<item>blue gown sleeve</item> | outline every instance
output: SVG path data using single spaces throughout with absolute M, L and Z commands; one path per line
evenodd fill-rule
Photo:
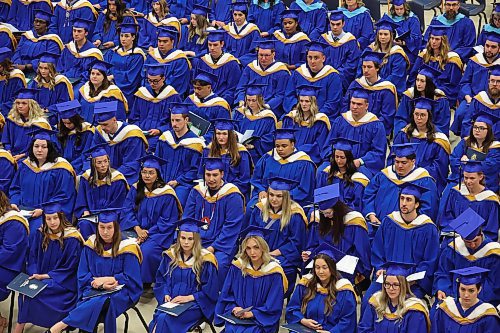
M 121 166 L 117 170 L 123 174 L 127 179 L 134 178 L 138 174 L 140 169 L 140 165 L 136 160 L 141 157 L 145 154 L 145 150 L 144 143 L 141 138 L 132 137 L 128 138 L 126 143 L 121 143 L 127 145 L 126 153 L 123 156 L 123 161 Z
M 463 62 L 466 62 L 471 55 L 472 49 L 476 42 L 476 30 L 473 21 L 470 19 L 463 18 L 458 24 L 464 23 L 460 33 L 456 35 L 462 40 L 459 46 L 453 50 L 459 55 Z M 451 45 L 451 40 L 450 43 Z
M 304 293 L 305 288 L 302 284 L 298 284 L 295 289 L 287 306 L 286 310 L 286 314 L 285 316 L 287 323 L 291 324 L 295 324 L 300 323 L 301 320 L 305 318 L 301 310 L 302 301 Z
M 137 194 L 137 189 L 132 185 L 127 195 L 123 204 L 123 210 L 120 223 L 120 228 L 123 230 L 128 230 L 141 225 L 137 219 L 137 212 L 134 210 L 135 206 L 135 201 Z
M 391 66 L 390 73 L 385 79 L 395 84 L 398 91 L 403 90 L 404 92 L 404 87 L 398 87 L 398 83 L 400 82 L 404 84 L 406 80 L 407 74 L 407 69 L 409 65 L 404 57 L 400 53 L 390 55 L 390 60 Z
M 302 252 L 305 248 L 307 240 L 306 237 L 307 234 L 306 225 L 302 218 L 301 214 L 293 214 L 290 221 L 286 228 L 288 229 L 288 239 L 278 248 L 280 251 L 282 256 L 286 258 L 291 263 L 296 263 L 300 264 L 302 262 L 301 255 Z M 285 233 L 285 230 L 281 231 Z M 272 252 L 275 249 L 271 249 Z
M 377 315 L 375 310 L 371 304 L 368 304 L 365 308 L 365 309 L 361 317 L 358 327 L 358 333 L 375 333 L 375 323 L 377 319 Z
M 315 174 L 316 170 L 313 162 L 303 162 L 299 169 L 298 168 L 297 173 L 301 175 L 300 184 L 290 191 L 291 196 L 293 200 L 299 203 L 304 203 L 308 200 L 311 200 L 315 184 Z
M 188 161 L 190 166 L 189 171 L 182 173 L 177 177 L 176 181 L 181 184 L 191 184 L 191 182 L 197 178 L 197 174 L 199 165 L 201 160 L 201 154 L 198 152 L 193 150 L 189 150 L 189 154 L 184 155 L 185 158 L 189 158 L 189 160 L 185 161 L 187 165 Z M 159 148 L 162 145 L 158 145 Z
M 12 220 L 2 224 L 3 241 L 0 245 L 0 267 L 15 271 L 21 271 L 24 266 L 27 253 L 28 243 L 28 236 L 26 228 L 20 221 Z
M 422 39 L 422 34 L 420 28 L 420 22 L 418 17 L 417 16 L 413 16 L 413 17 L 408 18 L 408 28 L 410 32 L 410 36 L 409 37 L 405 39 L 406 46 L 411 53 L 417 55 L 418 51 L 421 49 Z
M 331 119 L 333 119 L 339 115 L 340 111 L 338 107 L 342 100 L 342 81 L 340 75 L 334 73 L 328 76 L 328 80 L 326 84 L 327 96 L 325 96 L 325 101 L 323 105 L 320 109 L 319 112 L 326 114 Z
M 370 144 L 370 148 L 365 155 L 358 157 L 363 160 L 364 164 L 368 169 L 373 170 L 380 170 L 384 165 L 384 157 L 386 153 L 387 141 L 385 137 L 386 133 L 381 122 L 373 122 L 372 125 L 373 137 Z M 392 121 L 390 126 L 392 127 Z M 383 110 L 388 110 L 384 108 Z
M 447 296 L 451 296 L 453 292 L 453 278 L 451 273 L 448 273 L 452 270 L 456 268 L 453 262 L 453 256 L 458 254 L 453 254 L 453 250 L 447 244 L 441 250 L 439 258 L 434 275 L 433 287 L 432 294 L 435 295 L 439 291 L 443 291 Z
M 124 271 L 114 276 L 118 283 L 119 284 L 124 284 L 127 293 L 132 303 L 137 302 L 136 296 L 142 294 L 143 285 L 141 275 L 141 269 L 140 264 L 138 258 L 134 254 L 124 253 L 119 256 L 124 256 L 123 263 Z
M 373 266 L 374 272 L 377 272 L 387 261 L 384 245 L 385 241 L 387 241 L 384 236 L 384 223 L 393 223 L 390 221 L 388 221 L 388 217 L 386 217 L 380 222 L 382 222 L 375 234 L 372 245 L 371 260 L 371 265 Z
M 409 331 L 417 333 L 428 333 L 428 328 L 427 321 L 426 317 L 423 312 L 419 311 L 415 311 L 413 310 L 407 312 L 404 317 L 403 323 L 402 327 L 407 329 L 406 330 L 408 333 Z
M 237 192 L 226 197 L 225 204 L 225 212 L 224 221 L 222 229 L 215 239 L 211 246 L 217 250 L 221 251 L 228 254 L 233 250 L 234 246 L 237 242 L 237 239 L 242 227 L 245 209 L 243 197 Z
M 156 278 L 155 283 L 153 289 L 154 294 L 158 304 L 163 304 L 165 301 L 165 296 L 168 295 L 170 296 L 172 293 L 172 279 L 169 274 L 169 269 L 171 260 L 169 256 L 165 254 L 163 254 L 161 262 L 156 274 Z
M 75 179 L 71 173 L 64 169 L 60 169 L 54 170 L 57 174 L 56 181 L 54 185 L 52 194 L 49 198 L 53 201 L 59 201 L 63 202 L 62 208 L 65 215 L 69 217 L 72 216 L 74 206 L 74 202 L 76 198 Z
M 274 273 L 272 276 L 272 282 L 270 283 L 273 287 L 268 290 L 268 295 L 264 304 L 260 306 L 255 306 L 251 311 L 254 316 L 256 321 L 263 326 L 268 327 L 272 326 L 278 323 L 281 313 L 283 305 L 284 296 L 283 283 L 281 274 Z
M 73 292 L 74 286 L 74 276 L 80 259 L 82 248 L 82 244 L 79 239 L 73 237 L 64 239 L 64 247 L 60 257 L 57 265 L 50 270 L 47 274 L 58 284 L 62 286 L 69 291 Z
M 253 192 L 254 195 L 266 190 L 267 188 L 266 179 L 263 179 L 264 174 L 267 160 L 269 158 L 273 158 L 266 154 L 261 157 L 257 163 L 252 176 L 251 181 L 252 186 L 254 187 Z
M 372 178 L 370 182 L 365 189 L 363 199 L 364 205 L 363 214 L 366 218 L 369 214 L 375 214 L 376 216 L 376 211 L 375 202 L 378 191 L 381 185 L 381 180 L 382 174 L 378 173 Z M 377 216 L 380 221 L 384 216 Z
M 201 286 L 199 287 L 199 291 L 195 292 L 193 296 L 207 318 L 211 321 L 213 320 L 214 306 L 217 301 L 219 294 L 218 292 L 220 288 L 219 289 L 217 274 L 217 267 L 212 263 L 207 261 L 203 263 L 201 275 L 200 279 L 201 281 Z
M 281 71 L 279 75 L 275 76 L 278 83 L 272 95 L 273 96 L 270 100 L 265 102 L 269 105 L 269 106 L 271 110 L 277 110 L 282 104 L 285 97 L 285 90 L 290 77 L 289 73 L 286 71 Z
M 335 325 L 328 330 L 332 333 L 352 332 L 356 332 L 357 317 L 356 309 L 357 305 L 355 296 L 353 292 L 349 290 L 344 290 L 337 293 L 337 297 L 335 306 L 336 308 L 334 312 L 332 312 L 327 320 L 329 324 L 333 324 Z M 335 318 L 340 318 L 337 322 L 333 322 Z M 338 314 L 334 313 L 337 312 Z

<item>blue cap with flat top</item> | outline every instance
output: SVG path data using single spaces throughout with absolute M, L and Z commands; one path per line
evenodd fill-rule
M 384 53 L 372 51 L 373 50 L 366 50 L 362 53 L 362 57 L 361 55 L 363 61 L 372 61 L 376 63 L 381 64 L 385 55 Z
M 297 87 L 298 92 L 298 96 L 312 96 L 316 97 L 317 95 L 317 93 L 320 88 L 310 84 L 302 84 Z
M 193 11 L 192 9 L 191 14 L 199 15 L 204 16 L 206 17 L 208 13 L 210 10 L 211 9 L 207 7 L 199 4 L 194 4 L 193 7 Z
M 445 36 L 451 26 L 444 25 L 442 24 L 432 24 L 428 26 L 430 30 L 429 34 L 434 36 L 437 37 Z
M 218 80 L 218 77 L 212 73 L 203 70 L 199 70 L 198 74 L 196 76 L 193 81 L 202 81 L 207 83 L 212 86 L 216 84 Z
M 423 64 L 418 73 L 425 76 L 431 78 L 434 82 L 442 73 L 442 71 L 430 66 L 427 64 Z
M 41 206 L 42 209 L 44 214 L 54 214 L 59 212 L 63 212 L 62 207 L 63 200 L 59 199 L 55 200 L 53 200 L 46 202 L 42 203 Z
M 463 166 L 462 168 L 463 172 L 474 173 L 478 173 L 483 172 L 482 163 L 481 161 L 473 160 L 468 160 L 470 161 L 462 162 Z
M 157 38 L 169 38 L 174 40 L 178 40 L 177 39 L 179 33 L 178 30 L 173 27 L 169 26 L 162 26 L 158 29 L 158 33 Z
M 406 0 L 390 0 L 390 3 L 396 6 L 400 6 L 405 4 L 406 2 Z
M 108 63 L 108 62 L 96 59 L 96 60 L 92 62 L 91 67 L 91 69 L 95 69 L 101 71 L 105 73 L 109 72 L 108 71 L 112 66 L 112 64 Z
M 116 117 L 116 112 L 118 108 L 118 102 L 116 101 L 112 101 L 108 102 L 101 102 L 95 103 L 94 108 L 94 115 L 98 123 L 99 122 L 104 122 L 115 117 Z
M 255 236 L 260 237 L 264 239 L 266 235 L 270 234 L 271 230 L 263 227 L 251 225 L 241 232 L 242 239 L 243 238 L 247 238 L 253 236 Z
M 28 133 L 28 134 L 32 136 L 32 140 L 39 140 L 54 141 L 52 137 L 58 132 L 53 130 L 34 126 Z
M 295 180 L 279 177 L 275 176 L 268 179 L 269 188 L 270 188 L 277 191 L 290 191 L 297 186 L 299 182 Z
M 407 157 L 411 155 L 416 154 L 416 147 L 420 144 L 416 143 L 403 143 L 401 144 L 393 144 L 392 147 L 392 153 L 397 157 L 404 158 L 402 157 Z
M 72 22 L 72 27 L 75 28 L 81 28 L 87 30 L 85 31 L 89 31 L 93 23 L 94 25 L 94 22 L 90 20 L 83 18 L 75 18 Z
M 28 88 L 22 88 L 19 92 L 17 96 L 17 99 L 31 99 L 36 100 L 38 96 L 40 89 Z
M 429 191 L 429 189 L 414 183 L 405 182 L 405 183 L 400 184 L 401 190 L 400 194 L 407 195 L 413 195 L 416 199 L 420 200 L 422 196 L 424 193 Z
M 487 124 L 492 127 L 493 125 L 499 121 L 499 117 L 498 117 L 495 115 L 488 112 L 482 111 L 481 110 L 474 121 L 475 122 L 483 122 Z
M 47 22 L 50 23 L 51 19 L 53 16 L 53 14 L 43 9 L 34 9 L 34 15 L 35 19 L 39 19 Z
M 171 114 L 177 114 L 175 115 L 183 114 L 181 115 L 189 114 L 189 107 L 192 105 L 188 103 L 178 102 L 174 102 L 170 104 L 171 108 Z
M 205 157 L 204 160 L 204 169 L 208 171 L 220 170 L 224 170 L 224 163 L 221 157 Z
M 300 19 L 299 18 L 299 13 L 302 11 L 299 9 L 286 9 L 281 12 L 281 20 L 288 18 L 296 20 Z
M 177 223 L 179 231 L 189 232 L 200 233 L 200 228 L 205 224 L 201 221 L 193 218 L 186 218 L 179 220 Z
M 264 40 L 256 41 L 255 43 L 257 48 L 258 47 L 259 49 L 268 50 L 275 50 L 275 40 L 271 40 L 273 39 L 269 40 Z
M 500 43 L 500 34 L 495 31 L 485 32 L 485 41 L 490 41 L 496 43 Z
M 219 29 L 215 29 L 217 30 L 207 30 L 208 35 L 207 39 L 209 42 L 213 42 L 224 41 L 227 32 L 225 30 Z
M 329 20 L 331 21 L 335 21 L 344 20 L 345 18 L 343 12 L 340 10 L 333 10 L 329 12 Z
M 402 276 L 406 278 L 407 277 L 412 274 L 412 269 L 416 266 L 412 263 L 401 262 L 393 261 L 389 261 L 382 266 L 385 270 L 385 275 L 388 276 Z
M 236 1 L 231 4 L 232 11 L 236 11 L 247 12 L 248 10 L 248 5 L 246 1 Z
M 120 212 L 123 208 L 106 208 L 98 211 L 98 222 L 101 223 L 110 223 L 116 221 L 118 221 Z
M 235 129 L 235 125 L 237 122 L 231 119 L 218 118 L 213 120 L 214 128 L 217 130 L 229 130 L 227 131 L 233 130 Z
M 486 276 L 490 270 L 485 268 L 474 266 L 463 268 L 449 271 L 457 277 L 455 281 L 464 285 L 469 285 L 482 284 Z
M 246 95 L 250 96 L 263 95 L 263 89 L 268 86 L 266 85 L 268 84 L 256 83 L 251 83 L 246 86 Z
M 340 197 L 340 187 L 338 183 L 333 184 L 321 187 L 314 190 L 314 202 L 318 205 L 320 210 L 325 210 L 331 208 L 336 204 Z
M 81 105 L 78 100 L 72 100 L 70 101 L 64 102 L 56 104 L 55 107 L 57 111 L 59 114 L 60 119 L 69 119 L 79 114 L 78 110 L 81 106 Z
M 109 156 L 109 145 L 106 143 L 101 143 L 96 145 L 95 145 L 84 152 L 84 155 L 88 156 L 90 158 L 95 158 L 103 156 Z
M 433 110 L 435 103 L 435 101 L 431 99 L 423 97 L 420 97 L 413 100 L 415 109 L 421 109 L 431 111 Z
M 119 26 L 120 32 L 120 33 L 124 33 L 137 34 L 138 32 L 139 27 L 137 24 L 131 23 L 123 23 Z
M 295 132 L 297 132 L 297 129 L 289 128 L 279 128 L 275 130 L 274 135 L 274 139 L 277 140 L 285 140 L 283 139 L 294 140 L 295 138 Z
M 39 62 L 42 63 L 47 63 L 56 64 L 60 56 L 60 54 L 52 52 L 46 51 L 47 52 L 43 52 L 40 56 L 40 58 Z
M 334 262 L 337 262 L 341 260 L 346 254 L 326 242 L 323 242 L 312 251 L 311 256 L 313 258 L 314 258 L 320 254 L 322 254 L 326 255 L 331 258 Z
M 351 98 L 360 98 L 368 100 L 369 99 L 370 91 L 364 88 L 360 87 L 353 88 Z
M 312 41 L 307 44 L 306 43 L 307 52 L 311 51 L 315 51 L 320 52 L 324 54 L 326 49 L 329 47 L 329 44 L 327 44 L 321 41 Z
M 347 138 L 338 138 L 333 140 L 333 146 L 335 150 L 350 151 L 354 150 L 353 149 L 354 145 L 360 144 L 360 141 Z
M 145 64 L 144 66 L 146 70 L 146 74 L 149 75 L 154 76 L 161 75 L 165 75 L 165 72 L 166 68 L 165 64 L 156 63 L 154 64 Z
M 392 20 L 387 14 L 384 14 L 381 19 L 377 22 L 375 24 L 376 28 L 377 26 L 377 31 L 382 30 L 386 30 L 394 32 L 398 27 L 399 25 Z
M 161 166 L 167 163 L 167 161 L 157 156 L 153 155 L 146 155 L 138 159 L 138 161 L 141 162 L 141 167 L 144 168 L 153 168 L 159 170 L 161 169 Z
M 471 208 L 468 208 L 458 216 L 454 220 L 450 221 L 449 225 L 442 230 L 448 232 L 455 232 L 459 234 L 464 240 L 470 241 L 477 237 L 481 232 L 481 227 L 485 220 Z

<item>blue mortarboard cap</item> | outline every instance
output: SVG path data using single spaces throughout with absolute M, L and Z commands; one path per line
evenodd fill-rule
M 423 64 L 418 73 L 425 76 L 431 78 L 434 82 L 438 76 L 439 77 L 442 73 L 442 71 L 430 66 L 427 64 Z
M 486 221 L 480 215 L 471 208 L 468 208 L 458 216 L 454 220 L 450 221 L 449 225 L 442 230 L 445 231 L 450 232 L 452 231 L 458 233 L 463 239 L 468 240 L 472 240 L 480 234 L 482 224 Z
M 421 196 L 426 192 L 430 190 L 424 187 L 417 184 L 405 182 L 400 185 L 401 189 L 401 194 L 408 195 L 413 195 L 415 198 L 420 200 Z
M 31 99 L 36 100 L 36 99 L 38 95 L 39 89 L 29 88 L 24 88 L 20 90 L 17 96 L 17 99 Z
M 123 208 L 108 208 L 104 209 L 101 209 L 98 213 L 98 221 L 101 223 L 110 223 L 116 221 L 118 221 L 120 210 Z
M 457 282 L 466 285 L 470 285 L 479 284 L 483 282 L 485 275 L 491 270 L 475 266 L 470 267 L 462 268 L 463 269 L 452 270 L 449 272 L 457 276 Z
M 39 62 L 56 64 L 60 54 L 55 53 L 51 52 L 43 52 L 40 56 Z
M 250 96 L 263 95 L 263 91 L 266 86 L 267 88 L 267 84 L 259 83 L 253 83 L 246 85 L 246 95 Z
M 309 84 L 302 84 L 297 87 L 298 92 L 298 96 L 317 96 L 317 92 L 319 89 L 320 88 Z
M 229 119 L 218 118 L 213 120 L 214 128 L 217 130 L 234 130 L 235 128 L 235 121 L 230 119 Z
M 462 163 L 464 164 L 463 169 L 464 172 L 473 173 L 479 172 L 483 172 L 482 166 L 482 162 L 481 161 L 473 160 L 469 160 L 469 161 Z
M 190 232 L 199 233 L 201 227 L 205 224 L 201 221 L 193 218 L 186 218 L 179 220 L 177 223 L 179 231 Z
M 141 163 L 143 168 L 145 167 L 149 168 L 153 168 L 159 170 L 161 169 L 161 165 L 165 164 L 168 162 L 167 161 L 157 156 L 153 155 L 146 155 L 137 160 Z
M 432 24 L 429 26 L 430 32 L 430 34 L 437 37 L 446 35 L 447 32 L 450 27 L 450 26 L 445 25 L 441 24 Z
M 103 122 L 108 120 L 116 116 L 116 112 L 118 107 L 118 102 L 116 101 L 113 101 L 109 102 L 101 102 L 95 103 L 94 108 L 94 114 L 97 120 L 97 122 Z
M 494 65 L 492 69 L 490 70 L 489 75 L 492 76 L 492 75 L 495 76 L 500 76 L 500 65 Z
M 372 61 L 378 63 L 378 64 L 382 63 L 383 59 L 385 55 L 384 53 L 372 51 L 370 50 L 365 50 L 362 55 L 362 60 L 365 61 Z
M 270 188 L 277 191 L 290 191 L 299 184 L 298 183 L 298 182 L 294 180 L 280 177 L 272 177 L 268 179 L 269 187 Z
M 95 145 L 88 149 L 84 152 L 84 155 L 89 157 L 90 158 L 95 158 L 103 156 L 109 156 L 109 151 L 108 153 L 109 145 L 106 143 L 102 143 Z
M 211 42 L 213 42 L 224 41 L 225 39 L 226 31 L 221 29 L 216 29 L 218 30 L 208 30 L 206 31 L 208 34 L 207 40 Z
M 246 238 L 252 236 L 256 236 L 260 237 L 264 239 L 266 235 L 270 234 L 271 230 L 263 227 L 253 225 L 246 228 L 246 229 L 241 232 L 241 237 Z
M 199 70 L 199 72 L 196 76 L 194 80 L 199 80 L 207 83 L 213 86 L 213 85 L 217 83 L 217 81 L 218 77 L 215 75 L 209 72 L 203 70 Z
M 157 37 L 160 38 L 170 38 L 176 41 L 179 33 L 178 30 L 173 27 L 169 26 L 162 26 L 158 29 L 158 33 Z
M 60 200 L 54 200 L 47 202 L 45 202 L 41 204 L 41 208 L 43 209 L 44 214 L 52 214 L 60 212 L 62 212 L 62 200 L 58 199 Z
M 396 6 L 400 6 L 406 3 L 406 0 L 393 0 L 391 1 L 390 2 L 390 3 Z
M 278 128 L 280 129 L 276 129 L 274 134 L 275 140 L 280 140 L 284 139 L 293 140 L 295 139 L 295 132 L 298 130 L 291 128 Z
M 259 49 L 268 50 L 274 50 L 275 48 L 275 40 L 259 40 L 261 41 L 257 41 L 256 44 Z
M 352 98 L 360 98 L 368 100 L 369 99 L 370 91 L 364 88 L 360 87 L 353 89 L 353 91 L 351 97 Z
M 192 14 L 198 15 L 207 16 L 207 14 L 210 10 L 211 9 L 207 7 L 199 4 L 194 4 L 193 7 L 193 9 L 191 13 Z
M 34 17 L 37 19 L 43 20 L 47 22 L 50 22 L 53 15 L 53 14 L 45 10 L 41 9 L 35 9 L 34 12 Z
M 208 157 L 204 158 L 204 169 L 209 171 L 218 170 L 224 170 L 224 163 L 221 157 Z
M 493 42 L 500 43 L 500 34 L 494 31 L 490 31 L 492 32 L 486 32 L 485 35 L 485 40 L 487 40 Z
M 331 208 L 336 204 L 339 199 L 340 195 L 340 188 L 338 183 L 333 184 L 318 188 L 314 190 L 314 202 L 319 205 L 319 210 L 325 210 Z
M 12 55 L 12 50 L 10 48 L 6 47 L 1 47 L 0 50 L 0 62 L 2 62 L 7 59 L 11 57 Z
M 191 105 L 191 104 L 180 102 L 174 102 L 172 103 L 171 104 L 171 114 L 188 114 L 189 112 L 189 108 Z
M 156 63 L 154 64 L 145 64 L 144 66 L 146 70 L 147 75 L 151 75 L 153 76 L 160 75 L 164 75 L 165 73 L 165 66 L 164 64 Z
M 423 97 L 419 97 L 419 98 L 414 99 L 414 104 L 415 108 L 423 109 L 427 110 L 432 111 L 435 104 L 435 102 L 434 100 Z
M 75 28 L 82 28 L 88 31 L 90 27 L 94 22 L 90 20 L 83 18 L 75 18 L 72 22 L 72 27 Z
M 397 157 L 406 157 L 416 153 L 416 148 L 418 145 L 418 143 L 404 143 L 400 144 L 393 144 L 392 147 L 392 153 Z
M 334 262 L 337 262 L 341 260 L 346 254 L 326 242 L 324 242 L 317 246 L 316 249 L 311 253 L 311 257 L 315 258 L 317 255 L 322 254 L 326 255 L 331 258 Z
M 99 70 L 105 73 L 107 73 L 108 69 L 109 69 L 113 66 L 110 63 L 97 59 L 93 61 L 91 65 L 91 69 L 94 69 Z
M 385 30 L 394 31 L 398 28 L 398 24 L 393 21 L 387 14 L 384 14 L 381 19 L 377 22 L 375 24 L 376 28 L 377 26 L 377 31 L 380 30 Z
M 247 12 L 248 10 L 248 6 L 246 1 L 236 1 L 231 4 L 232 11 L 236 11 Z
M 321 41 L 312 41 L 307 44 L 306 43 L 307 52 L 312 51 L 317 51 L 323 53 L 324 53 L 326 48 L 330 46 L 329 45 Z
M 329 12 L 329 20 L 332 21 L 337 21 L 345 19 L 343 12 L 340 10 L 334 10 Z
M 299 9 L 286 9 L 288 10 L 283 10 L 280 15 L 281 15 L 281 20 L 286 19 L 284 18 L 289 18 L 297 20 L 299 19 L 299 13 L 302 11 Z
M 402 276 L 406 278 L 407 277 L 411 274 L 412 269 L 415 265 L 411 263 L 392 261 L 386 263 L 382 266 L 385 270 L 385 275 L 388 276 Z
M 360 144 L 360 141 L 347 138 L 338 138 L 334 140 L 334 149 L 337 150 L 347 151 L 351 151 L 353 150 L 353 146 L 357 144 Z
M 482 111 L 480 111 L 474 122 L 483 122 L 491 126 L 491 127 L 497 122 L 499 118 L 496 116 L 490 113 Z
M 499 3 L 495 3 L 494 6 L 494 10 L 492 10 L 496 13 L 500 13 L 500 5 Z
M 68 119 L 78 114 L 77 110 L 81 107 L 81 105 L 77 99 L 73 100 L 56 104 L 55 107 L 61 119 Z
M 126 33 L 137 34 L 139 26 L 137 24 L 131 23 L 123 23 L 119 26 L 120 32 L 121 33 Z
M 58 132 L 53 130 L 38 127 L 35 127 L 28 133 L 32 136 L 33 140 L 40 140 L 53 141 L 53 136 Z

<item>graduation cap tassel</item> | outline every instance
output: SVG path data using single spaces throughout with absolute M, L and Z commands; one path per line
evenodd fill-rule
M 462 165 L 460 162 L 459 167 L 459 191 L 461 190 L 461 186 L 463 174 L 462 169 Z

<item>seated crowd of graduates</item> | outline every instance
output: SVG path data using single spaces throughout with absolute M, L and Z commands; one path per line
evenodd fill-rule
M 444 13 L 434 18 L 424 34 L 405 0 L 391 0 L 389 13 L 375 23 L 361 1 L 345 0 L 337 10 L 327 11 L 323 1 L 295 0 L 288 9 L 278 0 L 220 1 L 58 1 L 0 1 L 0 30 L 0 301 L 9 297 L 7 286 L 21 271 L 48 285 L 34 299 L 21 295 L 15 333 L 22 333 L 27 322 L 56 333 L 72 327 L 90 333 L 102 322 L 106 333 L 116 332 L 116 318 L 135 305 L 144 291 L 152 289 L 158 303 L 193 303 L 177 317 L 156 309 L 150 332 L 185 332 L 205 320 L 224 327 L 226 332 L 277 332 L 284 306 L 286 323 L 320 332 L 500 332 L 500 321 L 496 307 L 500 304 L 499 184 L 500 180 L 500 5 L 496 6 L 477 38 L 473 21 L 459 13 L 459 0 L 444 0 Z M 453 149 L 449 140 L 450 130 L 460 139 Z M 95 289 L 109 293 L 87 298 Z M 0 332 L 7 320 L 0 314 Z M 23 32 L 18 41 L 12 27 Z

